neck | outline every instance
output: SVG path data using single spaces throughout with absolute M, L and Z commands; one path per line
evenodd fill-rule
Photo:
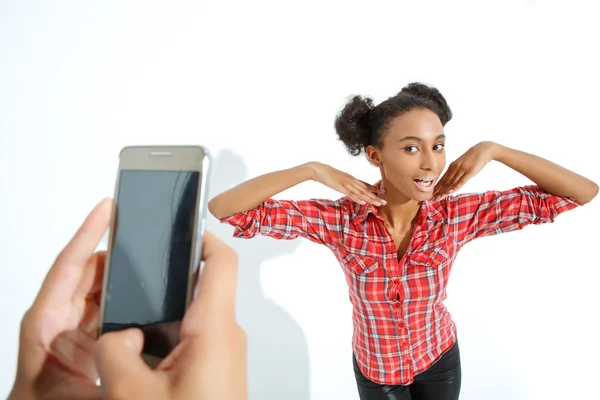
M 418 201 L 409 198 L 399 192 L 389 185 L 385 185 L 386 192 L 378 196 L 387 201 L 384 206 L 379 207 L 379 212 L 394 229 L 398 229 L 402 231 L 407 230 L 411 225 L 418 212 L 420 206 Z

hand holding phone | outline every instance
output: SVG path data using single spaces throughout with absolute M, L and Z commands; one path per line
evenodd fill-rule
M 105 334 L 99 339 L 95 354 L 106 398 L 123 399 L 137 398 L 144 399 L 206 399 L 241 400 L 247 398 L 247 373 L 246 336 L 235 319 L 235 299 L 238 263 L 235 251 L 206 231 L 203 258 L 205 262 L 199 283 L 197 298 L 193 300 L 182 322 L 180 340 L 172 352 L 153 370 L 140 359 L 144 338 L 140 330 L 135 329 Z
M 247 399 L 246 338 L 235 319 L 235 290 L 237 282 L 237 256 L 233 250 L 208 232 L 205 237 L 202 258 L 205 262 L 199 282 L 198 296 L 193 300 L 181 324 L 181 339 L 173 351 L 154 371 L 142 361 L 143 335 L 136 329 L 107 333 L 97 343 L 99 299 L 103 276 L 104 252 L 94 253 L 109 224 L 113 203 L 106 199 L 92 211 L 71 241 L 59 255 L 44 281 L 36 300 L 22 319 L 17 374 L 9 399 L 67 398 L 71 399 L 130 398 L 150 398 L 158 400 L 176 398 L 219 399 L 228 400 Z M 95 384 L 100 375 L 102 388 Z

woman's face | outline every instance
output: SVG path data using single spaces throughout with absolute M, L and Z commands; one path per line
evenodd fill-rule
M 444 147 L 445 143 L 445 138 L 442 124 L 437 115 L 429 109 L 420 108 L 409 111 L 393 119 L 384 136 L 381 150 L 369 145 L 366 152 L 372 163 L 380 168 L 384 185 L 389 195 L 392 190 L 403 197 L 417 201 L 423 201 L 431 198 L 435 184 L 445 167 L 446 160 Z

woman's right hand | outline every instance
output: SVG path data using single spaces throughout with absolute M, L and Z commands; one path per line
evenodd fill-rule
M 313 180 L 322 184 L 347 196 L 354 201 L 361 204 L 370 203 L 379 206 L 386 204 L 385 200 L 378 197 L 373 193 L 384 193 L 384 190 L 357 179 L 349 174 L 343 172 L 323 163 L 315 162 L 311 162 L 310 165 Z

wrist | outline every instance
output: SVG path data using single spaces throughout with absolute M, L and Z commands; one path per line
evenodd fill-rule
M 314 181 L 316 179 L 318 163 L 313 161 L 309 162 L 301 165 L 297 167 L 296 168 L 301 176 L 303 181 L 312 180 Z
M 507 148 L 504 146 L 494 142 L 489 142 L 490 144 L 490 157 L 492 161 L 502 162 L 503 156 L 505 155 Z

